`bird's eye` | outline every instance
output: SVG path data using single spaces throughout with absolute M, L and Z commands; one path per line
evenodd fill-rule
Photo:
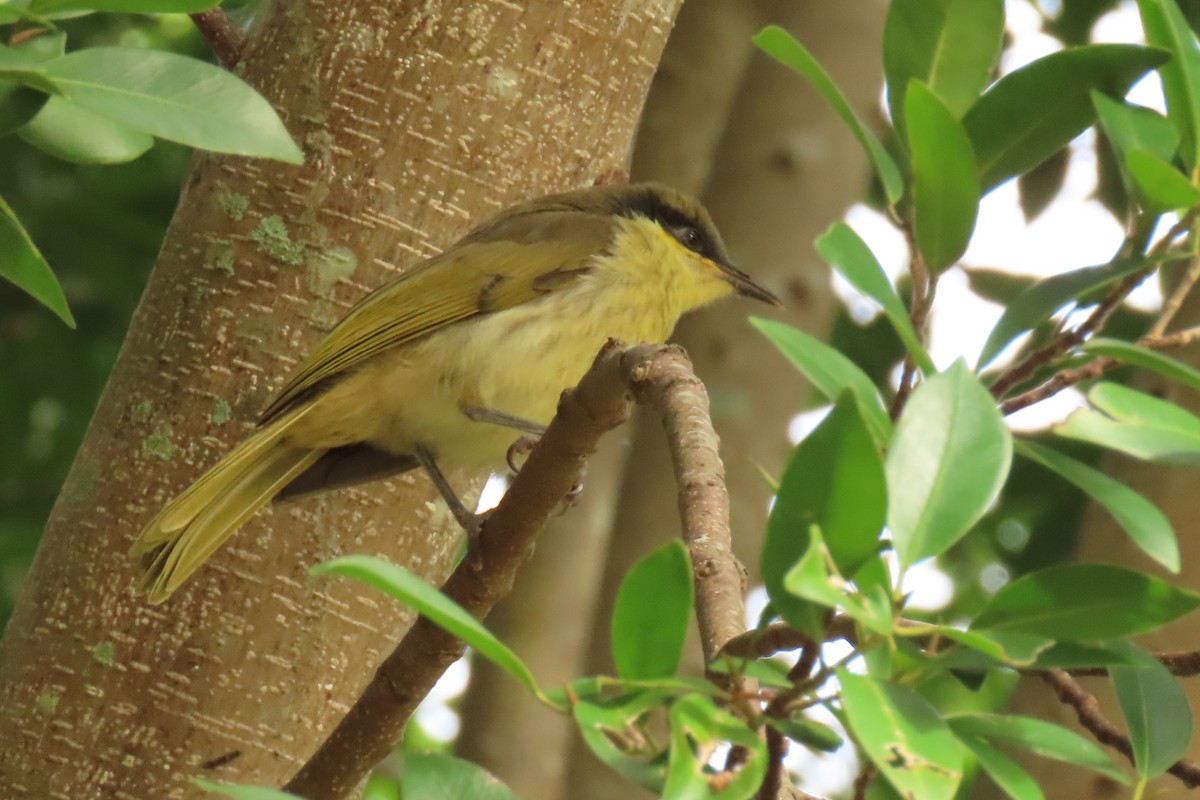
M 696 228 L 689 226 L 682 226 L 675 229 L 673 232 L 678 241 L 690 249 L 695 250 L 702 244 L 702 237 L 700 233 Z

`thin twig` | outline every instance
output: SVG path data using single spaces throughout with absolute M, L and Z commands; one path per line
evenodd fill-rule
M 1116 750 L 1134 764 L 1134 757 L 1130 739 L 1102 715 L 1096 698 L 1081 687 L 1071 676 L 1061 669 L 1051 669 L 1040 673 L 1043 680 L 1054 689 L 1059 700 L 1074 710 L 1079 724 L 1091 733 L 1099 742 Z M 1190 788 L 1200 787 L 1200 765 L 1181 759 L 1166 770 Z
M 868 761 L 863 764 L 854 782 L 853 788 L 854 792 L 853 796 L 854 800 L 866 800 L 867 794 L 870 784 L 876 773 L 876 769 L 873 763 Z
M 193 13 L 189 15 L 198 30 L 209 45 L 217 59 L 226 69 L 232 70 L 239 62 L 243 45 L 243 38 L 241 32 L 230 20 L 220 6 L 203 12 Z
M 1157 661 L 1167 668 L 1170 673 L 1178 677 L 1191 677 L 1200 676 L 1200 650 L 1192 651 L 1152 653 L 1152 655 Z M 1074 677 L 1087 677 L 1104 676 L 1108 674 L 1107 668 L 1099 667 L 1095 668 L 1080 668 L 1065 670 Z
M 911 255 L 909 272 L 912 278 L 912 286 L 909 317 L 919 342 L 924 344 L 926 329 L 936 290 L 936 277 L 929 274 L 916 242 L 912 225 L 905 224 L 901 226 L 905 234 Z M 892 419 L 897 419 L 914 387 L 917 368 L 913 354 L 907 353 L 903 362 L 901 376 L 896 395 L 893 399 L 889 412 Z
M 783 761 L 788 749 L 787 739 L 773 727 L 767 725 L 765 734 L 766 740 L 767 759 L 766 772 L 757 796 L 759 800 L 777 800 L 779 794 L 782 787 L 785 773 Z
M 1146 334 L 1152 337 L 1161 335 L 1181 308 L 1187 296 L 1200 278 L 1200 254 L 1195 253 L 1197 242 L 1192 241 L 1193 252 L 1190 264 L 1178 283 L 1164 301 L 1158 316 Z M 1195 212 L 1193 211 L 1182 217 L 1163 239 L 1168 244 L 1184 232 L 1190 230 L 1195 222 Z

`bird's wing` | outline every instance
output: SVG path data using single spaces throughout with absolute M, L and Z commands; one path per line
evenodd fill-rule
M 259 424 L 269 422 L 301 400 L 381 351 L 422 338 L 442 328 L 466 319 L 511 308 L 566 287 L 590 268 L 591 258 L 606 248 L 611 229 L 601 217 L 577 213 L 547 212 L 545 224 L 534 227 L 502 225 L 471 235 L 444 253 L 415 266 L 362 299 L 326 336 L 263 413 Z M 558 235 L 560 225 L 569 227 L 571 236 Z

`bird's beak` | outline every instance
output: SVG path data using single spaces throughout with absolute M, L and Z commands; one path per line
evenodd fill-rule
M 719 263 L 718 265 L 725 279 L 730 283 L 737 294 L 778 307 L 783 305 L 781 301 L 775 294 L 753 281 L 751 277 L 731 264 Z

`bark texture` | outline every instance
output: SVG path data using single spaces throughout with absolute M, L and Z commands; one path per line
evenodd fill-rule
M 458 532 L 422 478 L 412 475 L 386 484 L 275 508 L 255 519 L 169 602 L 153 608 L 132 594 L 136 570 L 124 552 L 146 518 L 240 438 L 301 356 L 369 288 L 448 243 L 485 215 L 526 196 L 586 184 L 621 165 L 678 0 L 632 4 L 597 0 L 470 3 L 307 0 L 276 4 L 246 44 L 243 75 L 275 104 L 307 154 L 304 168 L 233 158 L 198 157 L 125 345 L 49 524 L 19 604 L 0 646 L 0 796 L 7 798 L 177 798 L 198 796 L 192 776 L 279 786 L 314 750 L 412 619 L 372 590 L 306 575 L 307 566 L 345 552 L 379 553 L 439 582 L 458 548 Z

